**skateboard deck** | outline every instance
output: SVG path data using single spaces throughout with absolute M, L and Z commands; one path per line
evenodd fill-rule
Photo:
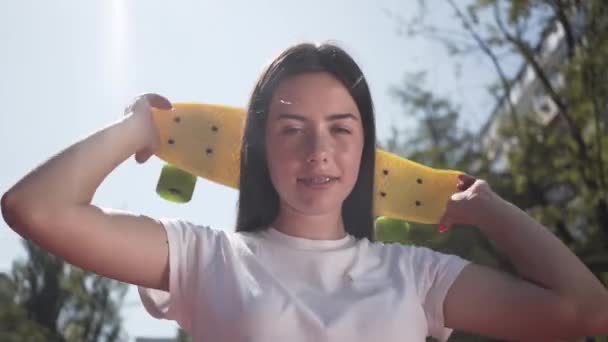
M 180 102 L 173 104 L 173 110 L 153 109 L 154 120 L 161 136 L 161 146 L 156 154 L 161 159 L 190 174 L 237 189 L 240 175 L 240 151 L 245 119 L 245 110 L 241 108 L 210 104 Z M 457 176 L 463 172 L 452 170 L 443 170 L 431 168 L 377 148 L 375 170 L 373 208 L 374 216 L 383 216 L 426 224 L 437 224 L 444 212 L 449 197 L 457 191 Z

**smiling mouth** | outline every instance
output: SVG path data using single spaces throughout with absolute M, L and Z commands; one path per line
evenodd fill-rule
M 306 185 L 321 185 L 328 184 L 334 182 L 339 179 L 338 177 L 324 176 L 315 176 L 317 177 L 299 178 L 298 177 L 297 181 Z

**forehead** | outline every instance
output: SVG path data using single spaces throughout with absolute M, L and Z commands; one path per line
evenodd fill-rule
M 330 74 L 325 72 L 318 72 L 302 74 L 290 77 L 282 81 L 274 92 L 270 107 L 270 116 L 283 112 L 292 112 L 296 111 L 306 115 L 349 112 L 359 117 L 360 115 L 357 108 L 356 103 L 342 83 Z

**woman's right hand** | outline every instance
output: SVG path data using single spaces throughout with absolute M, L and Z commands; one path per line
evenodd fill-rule
M 163 96 L 152 93 L 147 93 L 136 97 L 132 103 L 126 108 L 124 113 L 128 120 L 135 124 L 138 130 L 146 132 L 145 136 L 146 138 L 143 147 L 136 151 L 135 156 L 135 160 L 139 163 L 143 163 L 149 159 L 153 155 L 160 145 L 160 136 L 153 119 L 152 107 L 164 110 L 169 110 L 173 108 L 171 102 Z

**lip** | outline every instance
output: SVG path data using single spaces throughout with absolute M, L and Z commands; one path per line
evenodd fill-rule
M 297 180 L 297 184 L 302 186 L 308 189 L 313 189 L 317 190 L 326 189 L 334 185 L 334 183 L 335 183 L 341 179 L 338 177 L 326 175 L 315 175 L 317 176 L 303 177 L 298 177 Z M 321 184 L 307 184 L 301 181 L 302 178 L 312 178 L 314 177 L 326 177 L 333 178 L 333 180 L 327 183 Z
M 308 178 L 323 177 L 334 178 L 338 178 L 340 177 L 330 175 L 322 174 L 317 174 L 313 175 L 309 175 L 300 177 L 297 177 L 298 180 Z

